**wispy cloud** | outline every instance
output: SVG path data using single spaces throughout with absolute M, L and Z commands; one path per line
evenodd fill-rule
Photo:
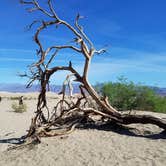
M 166 75 L 166 52 L 158 53 L 157 53 L 142 51 L 134 49 L 119 47 L 114 47 L 109 51 L 112 55 L 96 55 L 90 67 L 89 76 L 90 81 L 94 84 L 97 82 L 103 82 L 112 80 L 116 77 L 120 75 L 124 75 L 130 79 L 131 80 L 136 80 L 142 82 L 146 82 L 145 77 L 147 78 L 150 77 L 147 80 L 153 79 L 153 82 L 150 83 L 153 84 L 157 83 L 161 86 L 161 82 L 164 82 L 164 75 Z M 68 65 L 68 61 L 72 59 L 73 65 L 80 73 L 82 73 L 83 69 L 84 62 L 82 58 L 81 59 L 79 55 L 73 55 L 69 53 L 62 52 L 57 58 L 54 65 Z M 34 61 L 34 59 L 32 58 L 0 57 L 0 61 L 3 62 L 26 62 L 30 63 Z M 65 78 L 65 76 L 68 74 L 66 73 L 59 72 L 54 75 L 53 76 L 51 80 L 57 84 L 61 84 Z M 19 72 L 20 70 L 21 72 L 21 65 L 19 71 L 19 66 L 17 66 Z M 21 50 L 27 52 L 31 50 Z M 166 84 L 162 83 L 162 85 L 166 85 Z M 4 69 L 1 68 L 1 70 L 4 70 Z M 7 70 L 7 66 L 5 70 Z M 5 49 L 1 49 L 4 50 L 5 52 Z M 162 77 L 163 74 L 163 79 Z
M 2 58 L 0 56 L 0 61 L 10 62 L 8 61 L 17 62 L 33 62 L 34 60 L 34 59 L 20 58 L 4 58 L 6 57 Z
M 15 52 L 20 53 L 34 53 L 34 50 L 18 49 L 15 49 L 11 48 L 13 49 L 9 48 L 0 48 L 0 53 L 14 53 L 12 52 L 17 53 Z
M 105 81 L 109 81 L 120 75 L 124 75 L 130 79 L 132 80 L 136 80 L 138 82 L 146 82 L 152 85 L 156 84 L 164 86 L 166 86 L 165 78 L 166 72 L 166 53 L 155 54 L 155 53 L 144 52 L 131 49 L 120 48 L 116 48 L 117 53 L 118 52 L 123 52 L 124 54 L 123 55 L 125 56 L 104 56 L 96 58 L 94 62 L 92 64 L 90 70 L 90 77 L 91 81 L 95 83 L 95 82 L 99 81 L 100 82 Z

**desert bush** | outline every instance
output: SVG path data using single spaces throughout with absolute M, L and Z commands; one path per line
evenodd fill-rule
M 18 97 L 11 97 L 8 99 L 13 100 L 18 100 L 20 98 Z
M 33 97 L 25 97 L 22 99 L 27 100 L 34 100 L 38 98 Z
M 105 95 L 109 97 L 109 100 L 112 105 L 117 109 L 120 111 L 130 110 L 134 109 L 141 110 L 146 110 L 150 111 L 161 112 L 166 113 L 166 98 L 160 96 L 155 93 L 154 89 L 150 88 L 151 87 L 144 86 L 140 84 L 134 84 L 133 82 L 129 81 L 125 78 L 124 77 L 120 77 L 116 83 L 110 82 L 98 85 L 96 85 L 98 91 L 100 91 L 102 95 Z
M 155 103 L 155 107 L 154 111 L 157 112 L 159 112 L 166 113 L 166 97 L 156 97 L 155 101 L 154 101 Z
M 27 105 L 25 104 L 19 105 L 16 103 L 12 103 L 12 108 L 14 111 L 14 112 L 18 113 L 22 113 L 27 111 Z
M 111 82 L 103 84 L 102 90 L 102 94 L 108 96 L 109 98 L 110 103 L 116 108 L 120 111 L 125 110 L 129 110 L 133 109 L 137 107 L 136 99 L 136 95 L 135 86 L 132 82 L 126 82 L 128 81 L 124 78 L 120 77 L 118 80 L 118 82 L 114 83 Z

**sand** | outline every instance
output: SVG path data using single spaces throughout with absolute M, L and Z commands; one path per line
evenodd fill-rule
M 101 128 L 77 129 L 69 135 L 49 138 L 42 138 L 42 143 L 38 145 L 33 145 L 18 149 L 12 150 L 8 150 L 8 148 L 14 145 L 10 142 L 17 142 L 17 139 L 24 135 L 30 124 L 30 122 L 35 110 L 37 101 L 37 93 L 15 94 L 4 92 L 0 94 L 3 97 L 0 103 L 0 166 L 166 166 L 166 135 L 160 133 L 162 130 L 156 126 L 152 125 L 143 125 L 139 124 L 133 125 L 129 125 L 130 129 L 122 129 L 118 128 L 116 129 L 105 127 Z M 28 99 L 24 101 L 27 105 L 27 112 L 21 113 L 17 113 L 13 112 L 11 106 L 14 101 L 10 98 L 22 95 Z M 57 94 L 51 93 L 48 94 L 50 104 L 53 105 L 58 98 Z M 160 114 L 148 112 L 137 112 L 135 113 L 147 114 L 151 114 L 162 118 L 166 118 L 166 114 Z

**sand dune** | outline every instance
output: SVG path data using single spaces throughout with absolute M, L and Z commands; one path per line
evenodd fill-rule
M 11 142 L 16 143 L 18 138 L 24 135 L 30 124 L 30 122 L 36 107 L 37 97 L 38 93 L 16 94 L 4 92 L 0 94 L 3 97 L 0 103 L 0 166 L 54 166 L 58 165 L 63 166 L 166 166 L 166 135 L 162 134 L 159 134 L 162 130 L 156 126 L 150 125 L 130 125 L 129 128 L 123 129 L 117 128 L 115 129 L 107 127 L 99 128 L 77 129 L 72 134 L 65 136 L 50 138 L 43 138 L 41 144 L 37 145 L 33 145 L 14 150 L 6 150 L 12 146 Z M 12 96 L 16 97 L 22 95 L 28 99 L 24 101 L 28 107 L 28 111 L 20 114 L 13 112 L 11 106 L 14 100 L 10 100 Z M 50 104 L 53 105 L 59 97 L 53 93 L 48 94 Z M 149 113 L 147 114 L 152 114 L 159 117 L 166 118 L 166 114 Z M 147 112 L 139 112 L 145 114 Z

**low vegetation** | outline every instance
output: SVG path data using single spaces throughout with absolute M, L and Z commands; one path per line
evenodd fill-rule
M 14 97 L 16 96 L 12 97 L 14 96 L 10 97 L 7 98 L 10 100 L 19 100 L 20 97 L 18 96 Z M 35 97 L 24 97 L 24 100 L 34 100 L 38 98 Z
M 22 104 L 20 105 L 14 102 L 13 104 L 12 102 L 12 108 L 14 111 L 14 112 L 18 113 L 22 113 L 27 111 L 27 105 L 26 104 Z
M 103 95 L 105 95 L 109 97 L 109 101 L 112 105 L 112 106 L 116 108 L 120 111 L 131 110 L 142 110 L 158 112 L 166 113 L 166 97 L 159 96 L 155 91 L 154 89 L 140 84 L 134 84 L 133 82 L 129 81 L 125 78 L 124 77 L 120 77 L 116 83 L 110 82 L 102 84 L 97 84 L 95 87 L 99 93 L 100 92 Z

